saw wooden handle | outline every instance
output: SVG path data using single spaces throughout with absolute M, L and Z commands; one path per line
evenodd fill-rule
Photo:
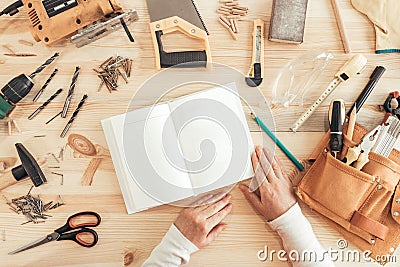
M 156 65 L 157 69 L 172 67 L 173 66 L 184 63 L 194 63 L 193 66 L 199 66 L 198 63 L 202 66 L 212 62 L 211 56 L 211 52 L 207 34 L 205 31 L 177 16 L 172 17 L 150 23 L 150 29 L 153 41 L 156 59 Z M 176 31 L 178 31 L 192 38 L 197 39 L 203 42 L 204 50 L 202 51 L 193 51 L 173 52 L 169 53 L 164 51 L 162 45 L 161 36 Z
M 14 177 L 12 174 L 11 170 L 10 172 L 7 172 L 7 173 L 0 176 L 0 191 L 9 187 L 17 183 L 18 182 Z

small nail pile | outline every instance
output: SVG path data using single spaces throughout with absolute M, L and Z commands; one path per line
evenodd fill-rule
M 128 83 L 128 79 L 131 75 L 131 72 L 133 60 L 128 58 L 124 58 L 120 56 L 115 57 L 111 57 L 101 64 L 98 69 L 93 69 L 98 75 L 101 81 L 98 91 L 100 91 L 105 84 L 110 93 L 113 91 L 118 89 L 118 78 L 121 76 L 126 83 Z
M 4 195 L 3 197 L 11 210 L 18 214 L 22 214 L 29 220 L 21 224 L 22 225 L 29 223 L 44 223 L 46 219 L 53 216 L 44 213 L 57 208 L 65 204 L 60 195 L 58 197 L 57 204 L 51 201 L 46 204 L 41 200 L 39 194 L 36 198 L 31 194 L 32 186 L 27 195 L 16 198 L 9 201 Z
M 239 5 L 238 1 L 234 0 L 219 0 L 220 5 L 218 9 L 217 8 L 217 13 L 221 15 L 219 17 L 218 19 L 221 24 L 228 30 L 234 40 L 237 40 L 237 34 L 239 33 L 238 26 L 238 20 L 241 20 L 240 19 L 248 14 L 248 9 L 247 7 L 243 7 Z

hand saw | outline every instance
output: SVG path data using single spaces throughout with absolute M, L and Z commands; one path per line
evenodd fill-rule
M 157 69 L 166 68 L 185 63 L 192 63 L 188 65 L 186 64 L 181 67 L 196 67 L 200 66 L 204 67 L 211 62 L 211 53 L 208 38 L 208 32 L 193 0 L 147 0 L 148 7 L 151 21 L 150 26 L 156 57 L 156 65 Z M 202 41 L 205 50 L 199 51 L 166 52 L 163 48 L 161 36 L 170 33 L 178 31 L 192 38 Z

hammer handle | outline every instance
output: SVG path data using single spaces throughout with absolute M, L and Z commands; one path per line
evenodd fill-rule
M 11 172 L 7 172 L 6 174 L 0 176 L 0 191 L 9 187 L 17 183 L 17 181 L 14 177 Z

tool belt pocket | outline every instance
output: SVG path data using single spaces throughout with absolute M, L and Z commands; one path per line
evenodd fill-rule
M 345 164 L 341 160 L 346 154 L 348 148 L 356 145 L 367 131 L 357 124 L 353 142 L 344 135 L 344 148 L 338 160 L 332 156 L 329 150 L 329 134 L 325 136 L 312 157 L 313 164 L 299 184 L 297 190 L 297 196 L 310 207 L 328 219 L 347 239 L 362 249 L 368 249 L 377 255 L 393 254 L 392 248 L 396 248 L 400 242 L 400 188 L 399 184 L 400 176 L 400 153 L 394 150 L 388 159 L 371 151 L 369 157 L 370 161 L 360 170 Z
M 332 156 L 330 152 L 326 149 L 321 154 L 301 182 L 298 188 L 297 192 L 300 198 L 313 209 L 334 221 L 346 229 L 350 231 L 350 222 L 355 211 L 360 209 L 373 191 L 375 185 L 374 178 L 370 175 L 345 164 Z

